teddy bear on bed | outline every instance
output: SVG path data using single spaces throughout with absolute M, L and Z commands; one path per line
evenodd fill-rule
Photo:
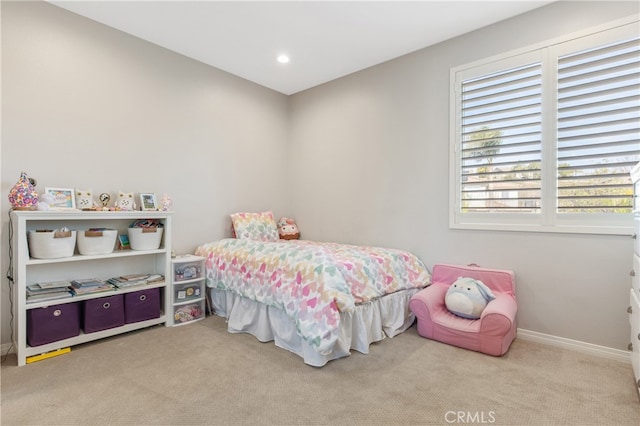
M 479 319 L 483 311 L 489 302 L 495 298 L 495 296 L 486 284 L 481 281 L 466 277 L 459 277 L 448 289 L 445 296 L 445 305 L 450 312 L 458 316 L 469 319 Z
M 280 239 L 289 240 L 300 239 L 300 234 L 296 223 L 292 218 L 283 217 L 278 221 L 277 225 Z

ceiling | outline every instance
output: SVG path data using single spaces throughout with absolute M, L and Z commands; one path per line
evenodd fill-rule
M 553 2 L 551 1 L 369 1 L 104 1 L 48 1 L 55 5 L 287 95 L 295 93 L 511 17 Z M 275 60 L 279 54 L 288 54 L 291 62 L 283 64 Z

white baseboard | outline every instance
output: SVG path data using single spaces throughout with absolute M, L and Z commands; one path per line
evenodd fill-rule
M 562 348 L 613 360 L 628 363 L 632 362 L 628 351 L 620 350 L 588 343 L 541 333 L 523 329 L 517 329 L 517 337 L 525 340 Z
M 518 328 L 517 332 L 517 337 L 524 340 L 567 349 L 583 353 L 626 363 L 631 363 L 630 352 L 578 341 Z M 15 354 L 15 346 L 12 347 L 11 343 L 0 344 L 0 353 L 4 355 L 8 351 Z

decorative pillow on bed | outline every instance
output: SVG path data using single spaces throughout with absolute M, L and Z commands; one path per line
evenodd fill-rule
M 233 228 L 236 238 L 241 239 L 248 239 L 260 241 L 279 241 L 279 235 L 275 219 L 272 211 L 266 211 L 268 212 L 254 213 L 241 212 L 230 214 Z
M 488 302 L 496 298 L 488 286 L 481 281 L 466 277 L 459 277 L 448 289 L 445 296 L 445 305 L 450 312 L 458 316 L 469 319 L 479 319 Z

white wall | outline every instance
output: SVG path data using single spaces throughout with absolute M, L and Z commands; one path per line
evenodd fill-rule
M 304 238 L 391 246 L 413 250 L 431 267 L 436 263 L 479 264 L 486 267 L 512 269 L 516 273 L 520 328 L 623 350 L 629 341 L 628 305 L 632 246 L 632 238 L 623 236 L 581 235 L 452 230 L 448 228 L 449 190 L 449 72 L 452 67 L 547 40 L 575 31 L 638 13 L 638 2 L 559 2 L 292 96 L 291 178 L 292 210 Z
M 95 194 L 118 191 L 168 193 L 174 200 L 174 246 L 178 252 L 192 252 L 198 244 L 230 235 L 229 213 L 240 210 L 254 211 L 272 209 L 278 215 L 287 215 L 286 172 L 289 102 L 285 96 L 45 3 L 2 1 L 2 150 L 1 154 L 2 290 L 2 344 L 9 344 L 9 293 L 4 273 L 8 267 L 7 194 L 23 170 L 37 179 L 40 192 L 47 186 L 92 189 Z
M 296 217 L 304 238 L 403 247 L 418 254 L 430 267 L 436 263 L 476 263 L 489 267 L 513 269 L 517 274 L 520 328 L 625 350 L 629 333 L 627 313 L 632 244 L 628 237 L 449 230 L 448 221 L 449 68 L 638 12 L 637 2 L 561 2 L 314 88 L 289 98 L 47 4 L 32 2 L 16 4 L 2 1 L 2 125 L 1 192 L 2 230 L 7 230 L 7 193 L 23 169 L 38 180 L 40 191 L 46 186 L 90 188 L 96 192 L 135 191 L 169 193 L 175 201 L 174 240 L 177 251 L 188 252 L 201 242 L 228 236 L 228 215 L 231 211 L 273 209 L 277 214 Z M 9 314 L 8 287 L 2 280 L 2 343 L 9 343 Z M 7 232 L 2 233 L 2 272 L 7 271 Z

